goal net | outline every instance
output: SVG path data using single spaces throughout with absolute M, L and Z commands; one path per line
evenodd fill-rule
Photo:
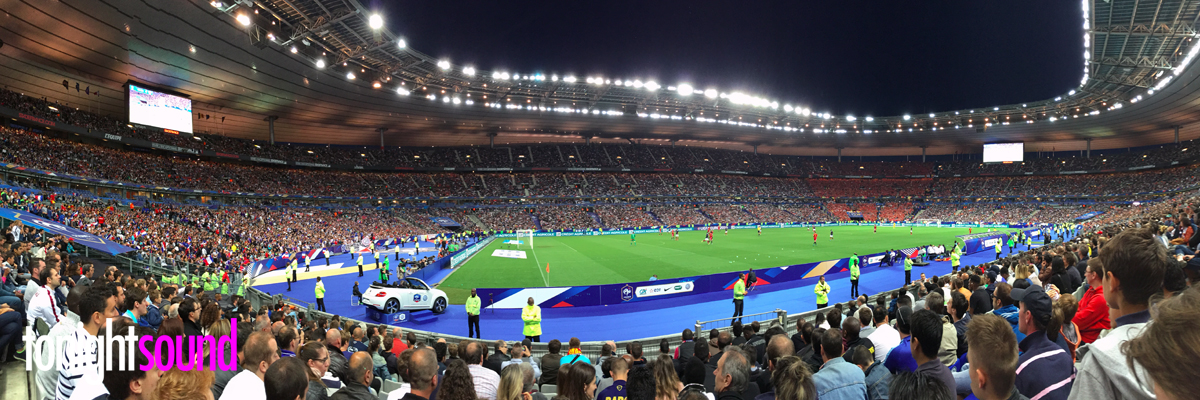
M 918 219 L 917 218 L 916 223 L 921 224 L 926 224 L 934 226 L 940 226 L 942 221 L 943 220 L 937 219 Z
M 534 230 L 524 229 L 516 230 L 516 237 L 512 239 L 510 244 L 514 249 L 532 250 L 533 236 Z

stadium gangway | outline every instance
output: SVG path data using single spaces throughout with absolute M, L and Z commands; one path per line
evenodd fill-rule
M 731 317 L 708 321 L 697 321 L 694 327 L 697 334 L 716 328 L 724 328 L 731 327 L 734 320 L 740 320 L 745 324 L 756 321 L 761 323 L 765 323 L 769 326 L 771 322 L 777 322 L 786 328 L 786 324 L 788 315 L 786 311 L 778 308 L 773 311 L 743 315 L 739 317 Z

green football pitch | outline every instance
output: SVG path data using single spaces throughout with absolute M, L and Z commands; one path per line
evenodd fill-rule
M 525 242 L 524 246 L 504 244 L 504 239 L 497 239 L 450 275 L 438 288 L 447 292 L 452 304 L 463 304 L 471 288 L 501 288 L 593 285 L 643 281 L 656 274 L 661 279 L 665 279 L 824 261 L 848 257 L 856 252 L 860 255 L 933 244 L 952 246 L 956 235 L 968 234 L 966 228 L 915 227 L 910 235 L 909 228 L 884 225 L 875 234 L 872 226 L 817 227 L 818 243 L 813 245 L 812 228 L 782 228 L 764 229 L 760 237 L 754 228 L 715 232 L 714 244 L 703 243 L 704 231 L 680 232 L 680 240 L 671 240 L 669 233 L 637 234 L 637 244 L 632 246 L 629 235 L 558 237 L 534 237 L 532 250 L 528 247 L 529 238 L 517 238 Z M 525 250 L 525 259 L 492 256 L 494 250 Z M 831 229 L 835 234 L 832 241 L 829 237 Z

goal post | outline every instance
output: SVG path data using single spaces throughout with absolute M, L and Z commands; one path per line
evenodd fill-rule
M 928 224 L 934 226 L 940 226 L 942 221 L 939 219 L 917 219 L 915 222 L 919 224 Z
M 519 241 L 517 248 L 522 249 L 527 249 L 532 250 L 533 246 L 532 247 L 534 230 L 526 229 L 516 230 L 516 235 L 515 239 Z

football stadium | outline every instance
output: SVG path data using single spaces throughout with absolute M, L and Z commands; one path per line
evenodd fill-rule
M 347 0 L 0 0 L 0 254 L 0 400 L 324 400 L 1186 399 L 1200 392 L 1200 291 L 1191 288 L 1200 273 L 1200 65 L 1200 0 L 1019 1 L 982 3 L 760 2 L 747 3 L 407 2 Z

